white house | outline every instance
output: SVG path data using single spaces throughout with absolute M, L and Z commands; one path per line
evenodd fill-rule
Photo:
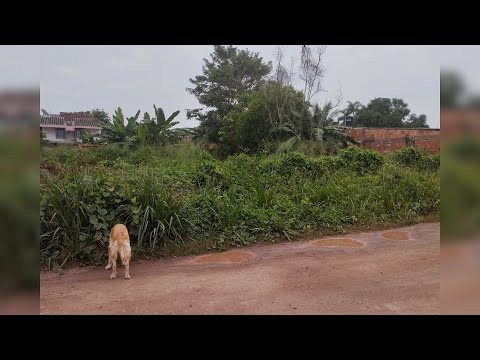
M 40 127 L 41 132 L 45 133 L 47 140 L 53 143 L 67 143 L 76 141 L 81 143 L 81 130 L 82 130 L 95 136 L 101 134 L 102 129 L 96 120 L 89 112 L 69 113 L 62 112 L 59 114 L 54 114 L 45 116 L 41 116 Z

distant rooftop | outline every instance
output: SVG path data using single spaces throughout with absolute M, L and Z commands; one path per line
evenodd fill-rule
M 60 114 L 42 115 L 40 121 L 40 126 L 55 127 L 75 127 L 96 128 L 101 129 L 100 125 L 96 119 L 88 112 L 76 112 L 70 113 L 64 112 L 60 112 Z

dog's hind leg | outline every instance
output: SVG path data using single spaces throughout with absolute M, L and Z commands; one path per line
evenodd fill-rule
M 108 250 L 108 263 L 106 267 L 104 268 L 107 270 L 111 268 L 112 266 L 112 261 L 111 248 L 109 245 Z
M 122 264 L 125 266 L 125 279 L 130 279 L 129 268 L 129 263 L 131 256 L 131 249 L 129 244 L 127 243 L 124 248 L 121 251 Z
M 111 255 L 112 273 L 109 279 L 115 279 L 116 277 L 117 264 L 116 263 L 117 259 L 118 247 L 115 243 L 112 247 L 111 251 Z

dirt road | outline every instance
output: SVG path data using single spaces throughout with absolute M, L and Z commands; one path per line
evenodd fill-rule
M 123 279 L 124 267 L 118 266 L 118 278 L 109 280 L 110 272 L 103 268 L 91 269 L 86 268 L 69 270 L 63 275 L 52 273 L 41 273 L 40 314 L 438 314 L 440 310 L 439 298 L 440 290 L 439 256 L 440 248 L 440 223 L 429 223 L 387 231 L 351 234 L 314 240 L 255 246 L 217 254 L 173 259 L 132 263 L 130 267 L 131 280 Z

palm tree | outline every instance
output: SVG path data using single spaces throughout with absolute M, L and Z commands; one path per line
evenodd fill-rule
M 358 144 L 355 140 L 346 133 L 347 127 L 341 126 L 333 125 L 334 118 L 339 112 L 339 110 L 334 110 L 334 107 L 331 101 L 320 108 L 317 103 L 314 107 L 312 118 L 314 123 L 313 134 L 313 138 L 318 141 L 327 143 L 333 143 L 338 145 L 338 147 L 346 147 L 350 144 Z M 280 144 L 276 152 L 285 152 L 291 150 L 295 144 L 301 140 L 301 136 L 300 132 L 294 130 L 293 126 L 287 124 L 282 128 L 293 136 L 286 141 Z
M 356 101 L 355 102 L 347 101 L 348 104 L 346 108 L 343 112 L 345 116 L 353 115 L 354 121 L 357 120 L 357 115 L 359 110 L 363 108 L 363 106 L 360 102 Z

